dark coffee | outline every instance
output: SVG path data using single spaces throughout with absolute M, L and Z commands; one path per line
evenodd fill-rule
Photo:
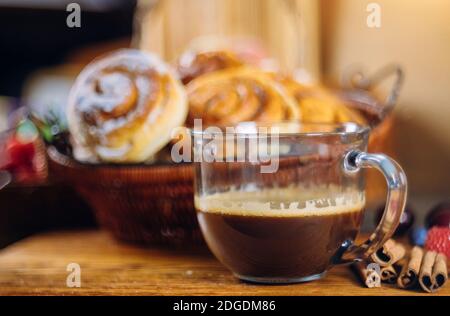
M 357 200 L 351 198 L 345 202 L 331 202 L 328 206 L 322 207 L 312 206 L 311 202 L 297 206 L 291 201 L 284 204 L 267 202 L 274 199 L 264 192 L 260 193 L 263 198 L 255 198 L 255 193 L 246 199 L 242 192 L 231 193 L 217 194 L 201 199 L 197 198 L 196 203 L 198 218 L 205 238 L 211 250 L 219 260 L 241 278 L 251 280 L 264 280 L 271 282 L 299 279 L 319 274 L 327 270 L 330 265 L 330 261 L 343 242 L 348 239 L 353 240 L 358 232 L 362 216 L 363 199 Z M 316 204 L 323 204 L 325 200 L 319 199 Z

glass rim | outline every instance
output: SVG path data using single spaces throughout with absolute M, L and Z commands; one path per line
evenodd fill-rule
M 357 136 L 367 134 L 371 131 L 370 126 L 351 122 L 337 123 L 304 122 L 292 121 L 282 121 L 274 123 L 269 123 L 248 121 L 238 123 L 233 126 L 229 126 L 225 127 L 216 125 L 207 126 L 206 129 L 199 130 L 194 128 L 188 128 L 188 131 L 191 136 L 206 136 L 210 137 L 219 136 L 250 137 L 277 135 L 281 137 L 313 137 L 336 136 Z M 305 131 L 279 130 L 277 133 L 270 128 L 288 124 L 300 128 L 312 128 L 318 130 L 310 131 Z M 257 130 L 251 131 L 245 129 L 235 130 L 241 126 L 247 126 L 247 127 L 268 129 L 268 133 L 261 133 Z M 226 130 L 229 128 L 234 128 L 233 131 Z M 205 130 L 209 128 L 213 128 L 216 130 Z

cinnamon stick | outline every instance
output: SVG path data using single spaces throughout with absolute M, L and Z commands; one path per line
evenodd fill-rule
M 379 287 L 381 286 L 381 278 L 378 272 L 376 271 L 367 269 L 367 267 L 366 263 L 360 261 L 358 262 L 354 262 L 352 265 L 352 269 L 357 275 L 363 284 L 368 288 Z
M 440 288 L 447 282 L 448 278 L 447 259 L 445 255 L 441 253 L 439 253 L 436 257 L 435 264 L 433 268 L 433 272 L 432 277 L 434 281 L 434 287 L 436 291 Z
M 437 253 L 433 251 L 429 251 L 425 253 L 422 264 L 419 277 L 419 282 L 423 290 L 427 292 L 433 292 L 433 281 L 432 276 L 433 268 Z
M 419 277 L 419 282 L 423 290 L 430 293 L 436 292 L 439 289 L 445 284 L 448 278 L 447 265 L 447 260 L 444 254 L 438 254 L 434 251 L 430 251 L 425 254 L 422 266 Z
M 395 284 L 397 280 L 398 276 L 398 272 L 394 266 L 393 265 L 389 265 L 391 266 L 388 266 L 381 268 L 381 281 L 387 283 L 391 284 Z
M 438 254 L 433 251 L 428 251 L 425 255 L 419 277 L 419 282 L 423 290 L 427 292 L 432 293 L 436 291 L 442 287 L 446 282 L 448 278 L 447 265 L 447 260 L 446 256 L 442 254 Z
M 371 257 L 373 261 L 383 267 L 387 266 L 392 265 L 397 262 L 404 257 L 406 252 L 404 247 L 402 244 L 398 243 L 391 239 L 389 239 L 383 246 L 383 247 L 379 249 L 374 253 L 373 253 Z
M 402 270 L 397 281 L 399 287 L 407 289 L 415 287 L 417 284 L 423 257 L 423 249 L 417 246 L 415 246 L 412 250 L 409 258 L 407 262 L 403 266 Z

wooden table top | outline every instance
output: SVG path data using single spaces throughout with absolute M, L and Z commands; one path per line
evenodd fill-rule
M 245 283 L 238 280 L 211 255 L 206 248 L 192 249 L 181 249 L 145 248 L 128 245 L 116 241 L 105 232 L 98 230 L 55 232 L 36 235 L 16 243 L 0 251 L 0 295 L 350 295 L 430 295 L 419 291 L 403 290 L 383 284 L 381 288 L 366 288 L 361 285 L 356 277 L 347 266 L 334 267 L 324 279 L 307 283 L 290 285 L 258 285 Z M 78 263 L 81 268 L 81 288 L 67 288 L 66 279 L 69 274 L 66 270 L 68 263 Z M 450 295 L 450 286 L 448 285 L 433 295 Z

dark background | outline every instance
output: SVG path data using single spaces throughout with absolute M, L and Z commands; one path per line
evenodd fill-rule
M 66 11 L 67 4 L 74 1 L 58 1 L 40 0 L 33 1 L 15 0 L 13 1 L 0 1 L 0 95 L 16 97 L 20 96 L 23 83 L 27 76 L 36 69 L 61 63 L 69 53 L 78 48 L 85 47 L 92 43 L 105 42 L 120 38 L 130 38 L 132 33 L 134 7 L 135 9 L 136 0 L 82 1 L 77 1 L 81 8 L 81 28 L 69 28 L 66 23 L 67 16 L 71 13 Z

